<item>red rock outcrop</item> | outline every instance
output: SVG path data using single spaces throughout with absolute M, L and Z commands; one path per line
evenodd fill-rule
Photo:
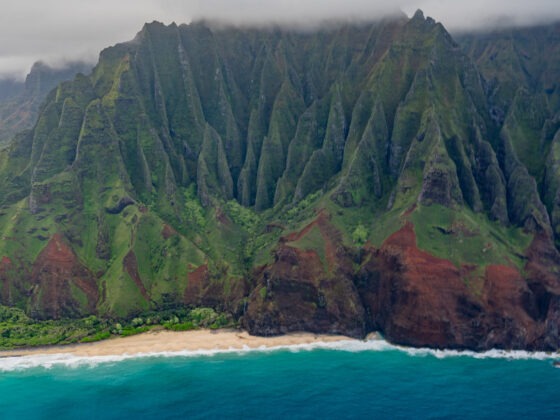
M 203 264 L 189 272 L 187 276 L 187 286 L 184 297 L 185 303 L 190 304 L 197 304 L 200 297 L 209 283 L 209 273 L 207 264 Z
M 177 233 L 170 225 L 166 224 L 164 224 L 163 228 L 161 233 L 163 238 L 166 240 L 173 236 L 177 235 Z
M 207 263 L 193 269 L 187 275 L 187 286 L 184 292 L 184 303 L 190 306 L 207 306 L 227 311 L 239 315 L 243 309 L 244 298 L 248 293 L 248 289 L 244 279 L 238 278 L 214 278 L 211 274 Z
M 543 324 L 544 333 L 543 331 L 542 341 L 539 345 L 544 348 L 554 349 L 558 349 L 560 341 L 560 254 L 554 247 L 551 239 L 541 232 L 535 236 L 527 252 L 528 261 L 525 267 L 528 285 L 536 298 L 532 307 L 536 318 L 540 320 Z
M 254 272 L 256 286 L 249 298 L 247 310 L 243 320 L 245 327 L 252 333 L 262 335 L 276 335 L 296 331 L 307 331 L 321 333 L 340 333 L 360 337 L 364 334 L 364 313 L 359 296 L 352 280 L 352 262 L 344 252 L 338 232 L 331 226 L 325 213 L 320 213 L 316 220 L 298 232 L 293 233 L 281 239 L 272 264 Z M 315 249 L 298 248 L 294 243 L 309 234 L 314 227 L 319 228 L 323 241 L 324 262 Z
M 123 260 L 123 263 L 125 271 L 135 283 L 138 289 L 146 301 L 150 302 L 150 297 L 143 283 L 138 270 L 138 264 L 136 256 L 134 252 L 131 249 L 127 254 Z
M 370 250 L 370 259 L 363 267 L 359 275 L 359 288 L 366 310 L 372 317 L 367 321 L 371 329 L 381 331 L 394 342 L 415 346 L 450 347 L 466 346 L 475 343 L 481 338 L 466 325 L 479 316 L 482 310 L 481 303 L 470 296 L 468 289 L 462 280 L 460 270 L 449 261 L 435 257 L 417 248 L 414 230 L 411 223 L 407 223 L 403 228 L 389 237 L 379 250 Z
M 409 222 L 387 239 L 379 249 L 368 247 L 358 257 L 342 246 L 339 236 L 325 214 L 319 214 L 316 220 L 301 230 L 281 238 L 273 263 L 254 272 L 255 281 L 243 322 L 251 333 L 263 335 L 279 334 L 299 330 L 328 333 L 332 332 L 361 336 L 370 331 L 381 331 L 388 340 L 400 344 L 419 347 L 448 348 L 485 350 L 491 348 L 530 349 L 556 349 L 560 347 L 559 331 L 560 321 L 559 277 L 550 270 L 559 264 L 547 264 L 557 256 L 544 239 L 536 239 L 528 252 L 527 281 L 515 266 L 491 265 L 478 274 L 473 266 L 456 267 L 451 261 L 436 257 L 418 248 L 413 224 Z M 326 265 L 316 250 L 299 248 L 297 243 L 315 228 L 319 229 L 322 236 Z M 357 263 L 361 266 L 357 271 L 351 267 Z
M 35 260 L 31 272 L 31 315 L 37 318 L 52 319 L 80 316 L 94 313 L 99 294 L 95 276 L 80 262 L 78 257 L 66 243 L 60 234 L 55 234 Z
M 358 287 L 368 314 L 372 314 L 367 325 L 372 329 L 382 331 L 389 340 L 400 344 L 441 348 L 468 348 L 482 350 L 492 348 L 558 348 L 559 342 L 545 344 L 547 334 L 538 295 L 534 293 L 517 269 L 507 266 L 491 265 L 486 268 L 482 281 L 483 285 L 480 295 L 466 287 L 463 273 L 449 261 L 435 257 L 417 248 L 413 225 L 408 222 L 403 228 L 388 238 L 379 250 L 370 250 L 371 255 L 359 274 Z

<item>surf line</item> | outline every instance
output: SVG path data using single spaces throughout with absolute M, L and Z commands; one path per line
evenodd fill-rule
M 477 352 L 466 350 L 443 350 L 424 348 L 413 348 L 394 345 L 380 338 L 366 340 L 345 340 L 330 342 L 317 342 L 305 344 L 294 344 L 288 345 L 251 347 L 245 346 L 241 348 L 171 351 L 167 352 L 127 353 L 119 355 L 83 356 L 67 353 L 21 356 L 7 356 L 0 358 L 0 372 L 20 371 L 35 368 L 41 368 L 50 369 L 56 366 L 75 368 L 80 367 L 95 367 L 101 364 L 120 362 L 128 360 L 147 358 L 207 357 L 228 354 L 237 354 L 241 355 L 255 352 L 266 353 L 281 351 L 300 352 L 304 351 L 325 350 L 350 352 L 385 351 L 396 351 L 405 353 L 412 357 L 434 357 L 440 359 L 455 357 L 465 357 L 477 359 L 538 360 L 553 360 L 553 366 L 560 368 L 560 353 L 532 352 L 520 350 L 505 350 L 495 349 L 482 352 Z

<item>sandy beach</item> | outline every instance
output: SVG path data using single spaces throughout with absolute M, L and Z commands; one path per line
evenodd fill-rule
M 352 339 L 348 337 L 337 335 L 320 335 L 308 333 L 296 333 L 273 337 L 263 337 L 251 336 L 246 331 L 230 330 L 199 330 L 180 332 L 163 331 L 159 330 L 127 337 L 119 337 L 92 343 L 4 351 L 0 351 L 0 357 L 9 357 L 60 354 L 71 354 L 77 356 L 103 356 L 145 353 L 175 352 L 182 351 L 243 349 L 248 348 L 271 347 L 339 341 Z

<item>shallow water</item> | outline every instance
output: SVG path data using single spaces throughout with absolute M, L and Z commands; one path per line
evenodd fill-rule
M 560 370 L 552 366 L 553 354 L 493 351 L 482 353 L 402 349 L 377 340 L 368 342 L 353 341 L 244 351 L 189 352 L 111 357 L 83 358 L 64 355 L 40 356 L 0 359 L 0 418 L 33 418 L 224 418 L 395 418 L 557 418 L 560 411 Z

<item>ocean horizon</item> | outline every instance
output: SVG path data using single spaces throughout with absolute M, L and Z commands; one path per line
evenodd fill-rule
M 68 419 L 159 418 L 419 418 L 556 418 L 560 412 L 560 370 L 552 366 L 559 353 L 492 350 L 481 353 L 447 350 L 417 349 L 394 346 L 383 340 L 347 341 L 239 350 L 190 351 L 85 357 L 66 354 L 35 356 L 7 357 L 0 359 L 0 417 L 9 419 L 46 418 Z

